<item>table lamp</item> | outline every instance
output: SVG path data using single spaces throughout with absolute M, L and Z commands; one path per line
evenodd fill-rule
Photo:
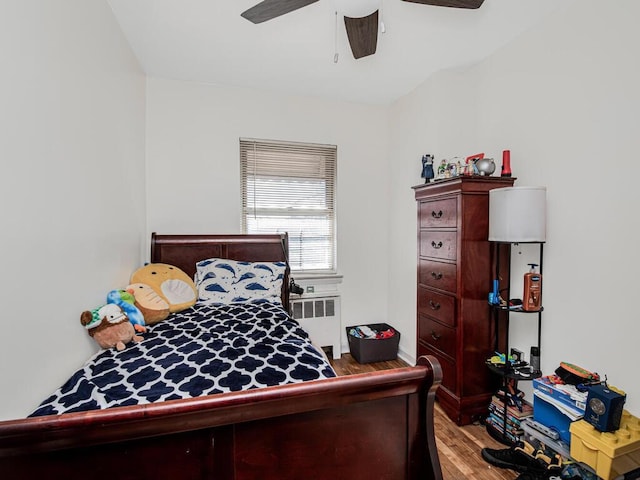
M 536 187 L 520 186 L 494 189 L 489 191 L 489 231 L 488 240 L 493 242 L 516 243 L 533 243 L 546 241 L 546 187 Z

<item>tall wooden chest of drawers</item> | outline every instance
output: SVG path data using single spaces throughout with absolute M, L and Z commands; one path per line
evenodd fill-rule
M 429 354 L 437 357 L 443 369 L 443 380 L 437 392 L 437 399 L 447 415 L 459 425 L 467 424 L 486 414 L 491 397 L 498 385 L 498 379 L 492 376 L 484 361 L 493 354 L 495 329 L 491 319 L 488 294 L 491 290 L 493 278 L 490 243 L 488 237 L 489 189 L 513 186 L 514 179 L 508 177 L 462 176 L 414 187 L 418 214 L 417 299 L 417 356 Z

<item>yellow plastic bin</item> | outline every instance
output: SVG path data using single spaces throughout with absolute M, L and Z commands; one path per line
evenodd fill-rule
M 570 452 L 572 458 L 593 468 L 597 475 L 605 480 L 611 480 L 640 466 L 640 419 L 635 417 L 625 410 L 622 415 L 620 427 L 616 432 L 601 432 L 597 430 L 590 424 L 583 420 L 576 421 L 570 424 L 571 442 Z

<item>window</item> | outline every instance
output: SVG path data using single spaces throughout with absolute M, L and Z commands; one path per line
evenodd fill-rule
M 336 245 L 335 232 L 335 191 L 337 146 L 247 139 L 240 139 L 241 188 L 242 200 L 242 233 L 279 233 L 288 232 L 290 265 L 293 271 L 318 272 L 335 272 Z

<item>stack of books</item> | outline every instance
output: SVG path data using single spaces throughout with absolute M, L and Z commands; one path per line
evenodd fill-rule
M 521 421 L 529 417 L 533 417 L 533 407 L 525 401 L 521 401 L 521 408 L 515 406 L 507 405 L 506 422 L 504 412 L 505 404 L 500 398 L 494 395 L 489 406 L 489 414 L 485 422 L 507 440 L 513 443 L 519 442 L 524 432 L 521 426 Z

